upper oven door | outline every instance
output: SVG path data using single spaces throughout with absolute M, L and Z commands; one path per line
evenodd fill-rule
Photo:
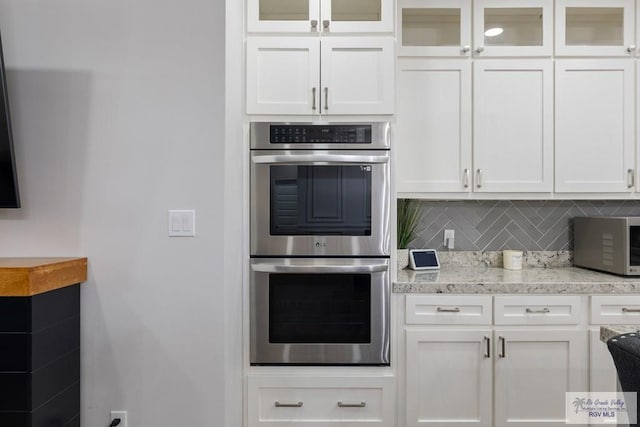
M 389 152 L 385 150 L 371 151 L 316 150 L 274 151 L 251 151 L 251 255 L 264 256 L 389 256 L 390 250 L 389 214 L 390 199 Z

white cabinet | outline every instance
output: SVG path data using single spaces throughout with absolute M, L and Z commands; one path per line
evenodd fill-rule
M 326 39 L 287 37 L 249 37 L 247 41 L 247 114 L 278 114 L 301 115 L 328 114 L 392 114 L 394 110 L 394 82 L 393 39 L 388 37 L 339 37 Z
M 585 332 L 577 330 L 551 330 L 547 329 L 521 330 L 500 328 L 493 331 L 496 338 L 495 379 L 494 387 L 495 393 L 495 426 L 533 426 L 565 426 L 565 393 L 571 391 L 587 391 L 587 345 Z
M 410 330 L 406 332 L 406 414 L 407 420 L 406 427 L 429 426 L 467 426 L 490 427 L 492 407 L 492 360 L 489 353 L 491 330 L 487 328 L 468 330 Z
M 635 184 L 634 145 L 634 63 L 624 59 L 578 59 L 556 61 L 555 127 L 556 131 L 555 146 L 556 178 L 555 191 L 560 192 L 632 192 Z
M 247 0 L 247 31 L 252 32 L 320 32 L 324 33 L 333 32 L 393 32 L 393 0 L 352 0 L 348 1 L 338 0 Z
M 589 329 L 589 391 L 596 392 L 617 392 L 617 372 L 611 355 L 609 352 L 606 344 L 600 340 L 600 327 Z
M 553 77 L 551 60 L 524 60 L 479 60 L 474 62 L 473 98 L 473 141 L 474 192 L 552 192 L 553 182 Z
M 397 157 L 397 192 L 461 192 L 470 190 L 471 150 L 471 64 L 467 61 L 402 58 L 398 60 L 398 100 L 397 123 L 394 149 Z
M 552 56 L 553 0 L 477 0 L 474 3 L 473 20 L 474 56 Z
M 314 427 L 346 426 L 355 427 L 392 426 L 394 422 L 394 377 L 355 377 L 351 376 L 315 377 L 251 375 L 248 378 L 248 427 L 268 426 L 273 427 L 305 426 Z
M 471 48 L 471 0 L 399 0 L 398 5 L 399 32 L 398 39 L 398 54 L 402 56 L 418 55 L 427 56 L 446 56 L 461 57 L 470 56 Z
M 556 55 L 563 56 L 631 56 L 635 51 L 634 0 L 556 0 Z
M 471 81 L 470 62 L 463 60 L 433 60 L 402 57 L 399 61 L 398 84 L 398 108 L 396 150 L 398 157 L 397 190 L 402 193 L 483 192 L 551 192 L 553 187 L 553 77 L 551 60 L 537 59 L 479 60 L 474 61 L 473 85 Z
M 405 317 L 404 332 L 406 421 L 403 427 L 430 426 L 515 426 L 522 427 L 534 425 L 559 427 L 565 425 L 565 392 L 583 392 L 588 390 L 588 348 L 586 331 L 578 326 L 585 319 L 580 296 L 548 295 L 541 296 L 427 295 L 406 295 L 404 302 Z M 501 326 L 491 327 L 491 300 L 494 308 L 492 324 Z

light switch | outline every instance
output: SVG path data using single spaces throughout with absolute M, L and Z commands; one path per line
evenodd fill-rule
M 171 237 L 191 237 L 195 236 L 195 210 L 168 210 L 169 218 L 168 235 Z

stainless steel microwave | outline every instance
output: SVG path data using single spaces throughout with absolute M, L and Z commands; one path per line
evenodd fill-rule
M 574 220 L 574 265 L 621 275 L 640 276 L 640 217 L 578 217 Z

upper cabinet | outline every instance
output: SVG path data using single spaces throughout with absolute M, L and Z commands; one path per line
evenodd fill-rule
M 318 32 L 325 33 L 336 32 L 340 33 L 365 32 L 393 32 L 393 0 L 247 0 L 247 31 L 252 32 Z
M 474 54 L 480 57 L 491 56 L 552 56 L 553 0 L 475 0 L 474 5 Z
M 553 0 L 475 0 L 472 10 L 471 0 L 400 0 L 398 16 L 399 22 L 399 54 L 403 56 L 434 56 L 463 57 L 536 56 L 551 56 L 553 52 Z
M 400 30 L 398 35 L 399 43 L 398 55 L 403 56 L 440 56 L 463 57 L 470 55 L 471 47 L 471 0 L 399 0 L 398 26 Z
M 556 0 L 556 55 L 563 56 L 628 56 L 633 54 L 636 49 L 634 38 L 635 33 L 634 22 L 634 0 Z
M 392 37 L 341 37 L 321 38 L 279 37 L 249 37 L 247 41 L 247 114 L 310 115 L 327 115 L 394 114 L 394 76 L 393 51 L 394 43 Z

